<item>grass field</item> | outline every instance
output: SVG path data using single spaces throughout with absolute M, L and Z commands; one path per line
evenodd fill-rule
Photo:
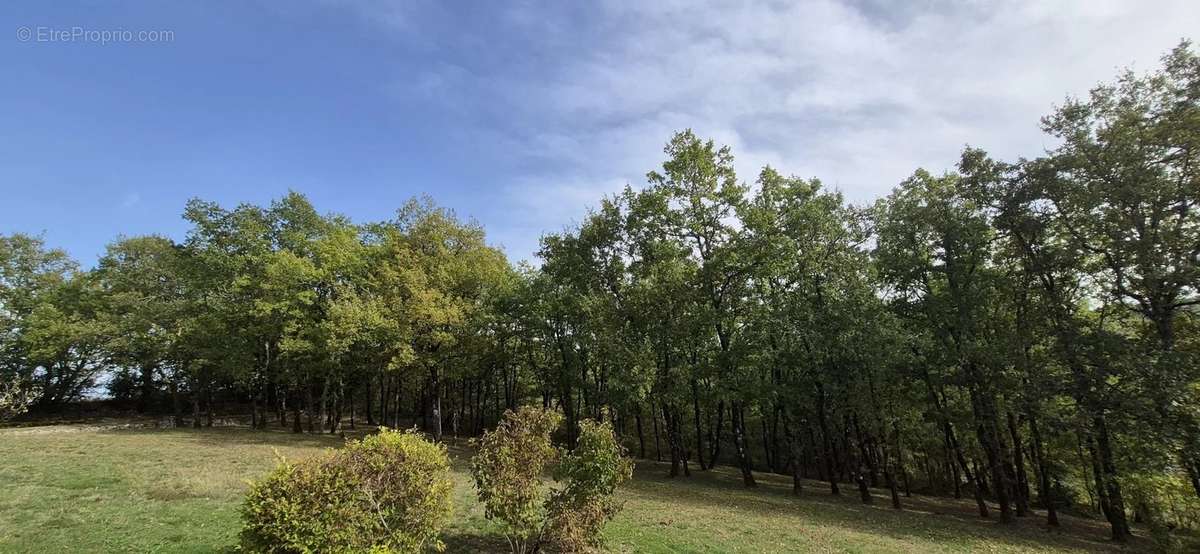
M 273 464 L 277 453 L 293 459 L 341 444 L 341 439 L 227 428 L 199 430 L 113 429 L 100 426 L 61 425 L 0 431 L 0 552 L 209 552 L 234 550 L 240 525 L 238 511 L 247 480 L 260 476 Z M 761 475 L 758 489 L 744 490 L 734 472 L 721 468 L 686 479 L 669 480 L 662 465 L 641 461 L 633 481 L 621 492 L 626 508 L 605 530 L 606 547 L 613 552 L 1040 552 L 1151 551 L 1150 543 L 1142 537 L 1120 549 L 1106 540 L 1107 532 L 1102 522 L 1065 516 L 1062 530 L 1049 531 L 1040 526 L 1041 518 L 1027 518 L 1008 528 L 974 517 L 971 502 L 913 496 L 903 512 L 892 511 L 882 490 L 873 506 L 862 506 L 854 495 L 831 497 L 821 483 L 812 482 L 803 497 L 793 497 L 786 477 Z M 454 523 L 442 534 L 451 552 L 503 552 L 506 545 L 485 520 L 468 481 L 465 451 L 453 448 L 456 485 Z

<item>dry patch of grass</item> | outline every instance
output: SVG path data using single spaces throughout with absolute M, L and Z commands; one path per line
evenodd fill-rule
M 0 552 L 208 552 L 230 550 L 236 543 L 240 524 L 238 512 L 247 481 L 263 475 L 279 457 L 300 458 L 343 443 L 341 438 L 226 428 L 165 430 L 106 426 L 57 426 L 0 430 Z M 609 549 L 618 552 L 1044 552 L 1149 551 L 1150 544 L 1141 538 L 1122 548 L 1107 541 L 1103 523 L 1065 516 L 1062 530 L 1046 531 L 1038 518 L 1027 518 L 1010 527 L 975 518 L 970 501 L 916 497 L 906 500 L 906 511 L 893 512 L 881 490 L 874 506 L 863 506 L 855 496 L 831 497 L 822 483 L 811 482 L 800 499 L 790 495 L 790 480 L 761 474 L 758 489 L 743 489 L 735 472 L 722 468 L 685 479 L 668 479 L 663 465 L 642 461 L 633 481 L 621 493 L 626 509 L 604 531 Z M 496 552 L 506 548 L 475 500 L 467 470 L 468 451 L 453 445 L 455 519 L 443 536 L 451 552 Z

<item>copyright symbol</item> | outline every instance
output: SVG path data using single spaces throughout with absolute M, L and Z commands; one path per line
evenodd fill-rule
M 30 40 L 32 36 L 32 30 L 28 27 L 23 26 L 18 28 L 16 34 L 18 40 L 22 42 L 26 42 Z

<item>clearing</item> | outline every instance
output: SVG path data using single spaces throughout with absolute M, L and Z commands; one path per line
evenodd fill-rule
M 263 475 L 280 455 L 296 459 L 342 443 L 342 438 L 233 428 L 185 429 L 118 428 L 101 425 L 59 425 L 0 430 L 0 550 L 4 552 L 230 552 L 238 541 L 240 503 L 247 481 Z M 664 464 L 641 460 L 633 480 L 621 491 L 626 509 L 605 529 L 606 547 L 615 552 L 1044 552 L 1149 551 L 1152 545 L 1142 536 L 1122 548 L 1108 541 L 1105 522 L 1064 515 L 1062 529 L 1050 531 L 1041 525 L 1042 517 L 1025 518 L 1009 528 L 974 516 L 972 501 L 918 496 L 905 499 L 905 511 L 893 511 L 884 491 L 878 491 L 875 505 L 863 506 L 849 486 L 840 498 L 831 496 L 823 483 L 809 482 L 803 497 L 792 497 L 788 478 L 760 473 L 758 489 L 744 489 L 732 467 L 694 473 L 692 478 L 667 479 Z M 504 552 L 507 545 L 484 518 L 470 486 L 465 448 L 452 447 L 456 483 L 454 520 L 442 535 L 451 552 Z

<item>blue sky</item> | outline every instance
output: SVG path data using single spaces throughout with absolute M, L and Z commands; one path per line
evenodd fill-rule
M 940 2 L 617 2 L 287 1 L 57 2 L 19 1 L 0 3 L 0 69 L 0 233 L 44 233 L 48 243 L 65 248 L 88 267 L 115 236 L 160 233 L 181 239 L 187 228 L 179 217 L 186 199 L 265 203 L 291 189 L 306 193 L 320 210 L 345 214 L 359 221 L 386 219 L 410 196 L 425 194 L 482 224 L 514 260 L 532 256 L 539 235 L 577 221 L 600 197 L 628 183 L 637 186 L 661 160 L 661 147 L 673 131 L 688 127 L 733 147 L 741 177 L 749 182 L 764 163 L 804 177 L 818 177 L 862 203 L 885 193 L 916 168 L 948 169 L 967 142 L 1006 157 L 1036 155 L 1049 145 L 1036 126 L 1052 104 L 1113 77 L 1120 66 L 1151 70 L 1161 54 L 1200 27 L 1200 3 L 1188 1 Z M 102 43 L 86 38 L 48 43 L 46 33 L 169 31 L 171 40 Z

